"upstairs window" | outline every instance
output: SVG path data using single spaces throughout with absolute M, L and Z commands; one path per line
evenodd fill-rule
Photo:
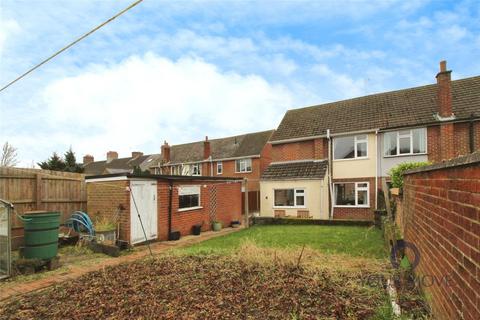
M 420 129 L 404 130 L 384 133 L 384 156 L 396 156 L 417 154 L 421 154 L 426 153 L 426 128 L 418 128 Z
M 219 175 L 223 174 L 223 163 L 221 162 L 217 162 L 217 175 Z
M 334 138 L 334 160 L 345 159 L 367 158 L 368 154 L 368 137 L 365 133 L 365 135 L 361 135 L 341 137 Z
M 200 187 L 198 186 L 180 186 L 178 190 L 179 200 L 179 209 L 183 209 L 196 208 L 200 207 Z
M 274 207 L 305 207 L 305 189 L 274 189 Z
M 239 173 L 243 173 L 252 172 L 252 160 L 249 158 L 245 159 L 242 159 L 236 160 L 236 172 Z
M 201 174 L 201 165 L 200 163 L 196 163 L 191 165 L 191 169 L 192 175 L 196 176 L 200 176 Z

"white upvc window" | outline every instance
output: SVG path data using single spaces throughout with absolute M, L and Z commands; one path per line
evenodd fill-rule
M 334 138 L 334 160 L 353 159 L 364 159 L 368 157 L 368 137 L 367 133 L 362 135 L 348 136 Z
M 305 208 L 306 203 L 305 194 L 305 188 L 290 188 L 288 189 L 274 189 L 274 207 L 300 208 Z
M 416 129 L 395 131 L 391 132 L 386 132 L 383 136 L 384 156 L 388 157 L 393 156 L 398 156 L 420 154 L 425 154 L 426 152 L 427 141 L 426 128 L 418 128 Z
M 369 207 L 369 182 L 345 182 L 343 183 L 334 183 L 334 207 Z
M 201 174 L 201 165 L 200 163 L 196 163 L 191 165 L 191 174 L 195 176 L 200 176 Z
M 252 159 L 250 158 L 244 158 L 246 159 L 242 159 L 236 160 L 236 173 L 243 173 L 252 172 Z
M 200 186 L 193 186 L 189 185 L 187 186 L 180 186 L 178 189 L 178 205 L 179 211 L 183 211 L 196 209 L 201 208 L 200 203 Z
M 223 164 L 220 160 L 218 163 L 217 161 L 217 175 L 219 175 L 223 174 Z

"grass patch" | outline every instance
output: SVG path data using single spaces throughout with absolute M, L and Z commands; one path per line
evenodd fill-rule
M 227 254 L 232 252 L 239 248 L 241 244 L 246 241 L 250 241 L 260 247 L 273 248 L 293 248 L 305 246 L 323 253 L 332 254 L 344 254 L 355 257 L 360 257 L 382 259 L 387 258 L 387 253 L 384 247 L 381 231 L 372 227 L 344 226 L 277 225 L 273 226 L 256 226 L 220 237 L 214 238 L 186 248 L 178 249 L 186 253 L 193 254 Z

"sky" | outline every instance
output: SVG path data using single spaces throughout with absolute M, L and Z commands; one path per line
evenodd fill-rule
M 159 153 L 163 140 L 173 144 L 216 138 L 276 128 L 287 110 L 381 92 L 434 83 L 440 60 L 447 60 L 454 79 L 480 75 L 480 1 L 407 1 L 401 0 L 365 1 L 166 1 L 146 0 L 139 5 L 0 94 L 0 145 L 8 141 L 17 148 L 20 166 L 28 166 L 46 159 L 54 152 L 63 153 L 71 146 L 80 162 L 84 154 L 93 154 L 96 160 L 105 159 L 107 150 L 117 151 L 120 157 L 130 156 L 130 152 Z M 133 0 L 90 1 L 0 0 L 0 86 L 4 85 L 37 63 L 129 5 Z

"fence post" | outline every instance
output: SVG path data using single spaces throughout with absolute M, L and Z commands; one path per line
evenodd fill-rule
M 244 178 L 244 184 L 243 182 L 244 188 L 244 196 L 245 194 L 244 201 L 245 218 L 246 224 L 245 222 L 245 227 L 249 228 L 249 206 L 248 187 L 248 179 L 246 178 Z
M 35 200 L 36 210 L 42 210 L 42 177 L 41 175 L 37 173 L 36 176 L 36 185 Z

